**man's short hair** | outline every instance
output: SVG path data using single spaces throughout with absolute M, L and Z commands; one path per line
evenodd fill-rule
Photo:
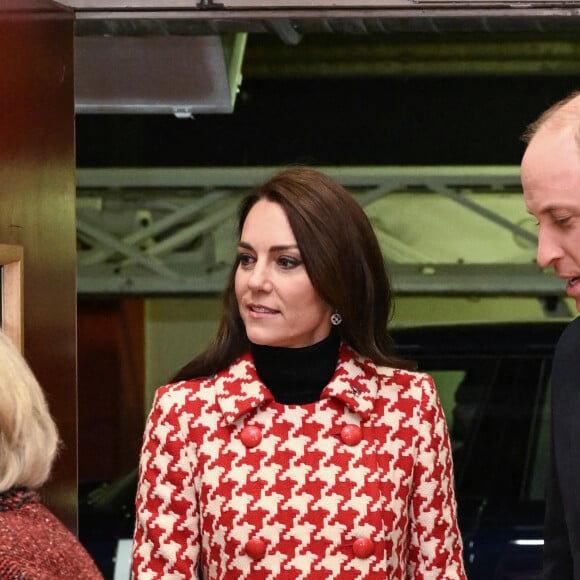
M 567 107 L 570 103 L 580 96 L 580 90 L 576 90 L 564 98 L 555 103 L 546 110 L 534 121 L 528 125 L 521 138 L 528 145 L 538 130 L 548 123 L 553 123 L 555 128 L 567 126 L 571 122 L 577 122 L 580 132 L 580 101 L 572 107 Z M 565 115 L 563 109 L 567 109 Z

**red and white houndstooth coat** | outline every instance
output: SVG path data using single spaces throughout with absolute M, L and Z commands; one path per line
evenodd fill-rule
M 200 558 L 204 579 L 446 579 L 464 579 L 461 537 L 457 526 L 451 455 L 445 421 L 432 380 L 428 375 L 377 366 L 342 344 L 335 374 L 317 402 L 303 405 L 279 405 L 258 377 L 250 354 L 241 357 L 230 368 L 211 378 L 180 382 L 159 388 L 147 423 L 141 457 L 133 561 L 134 579 L 196 579 Z

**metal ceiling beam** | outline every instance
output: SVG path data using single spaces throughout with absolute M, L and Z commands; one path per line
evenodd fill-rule
M 245 19 L 295 16 L 312 18 L 337 17 L 388 17 L 403 12 L 413 14 L 449 14 L 461 17 L 469 14 L 490 15 L 498 14 L 541 15 L 561 14 L 576 15 L 580 2 L 572 0 L 470 0 L 367 0 L 363 3 L 355 0 L 277 0 L 273 3 L 256 0 L 178 0 L 57 0 L 56 3 L 75 10 L 79 15 L 118 15 L 129 14 L 143 18 L 157 18 L 163 15 L 174 18 L 183 16 L 209 18 L 231 18 L 241 17 Z
M 156 187 L 165 192 L 169 189 L 179 188 L 191 189 L 197 187 L 214 188 L 222 186 L 226 188 L 250 188 L 285 168 L 280 166 L 243 167 L 179 167 L 175 168 L 155 167 L 123 168 L 78 168 L 77 173 L 77 187 L 81 192 L 102 189 L 121 189 L 126 193 L 145 189 L 154 192 Z M 435 187 L 446 185 L 454 187 L 466 186 L 484 188 L 500 193 L 511 192 L 521 192 L 519 167 L 515 166 L 500 165 L 496 166 L 324 166 L 317 167 L 345 186 L 369 189 L 389 184 L 389 191 L 394 186 L 424 186 L 428 180 Z
M 393 264 L 388 267 L 394 293 L 400 296 L 449 296 L 490 297 L 494 296 L 513 297 L 555 297 L 562 298 L 566 296 L 564 284 L 561 280 L 533 265 L 509 265 L 501 264 L 479 265 L 464 265 L 432 264 L 421 266 L 405 264 Z M 90 271 L 80 269 L 78 283 L 78 293 L 82 295 L 105 295 L 170 296 L 220 295 L 226 284 L 229 268 L 224 268 L 199 276 L 181 277 L 173 281 L 153 276 L 148 277 L 136 271 L 115 276 L 108 268 L 97 268 Z
M 79 169 L 77 174 L 78 258 L 78 290 L 80 294 L 187 295 L 222 293 L 231 265 L 236 243 L 236 212 L 239 200 L 245 192 L 281 169 L 277 167 L 190 168 Z M 533 235 L 516 223 L 467 200 L 467 192 L 477 198 L 478 193 L 521 196 L 518 167 L 323 167 L 319 168 L 344 185 L 365 209 L 386 196 L 393 195 L 413 196 L 419 192 L 441 197 L 449 196 L 467 206 L 480 218 L 507 228 L 530 246 L 528 263 L 442 264 L 432 249 L 412 246 L 371 220 L 385 251 L 395 290 L 399 295 L 479 295 L 564 296 L 563 283 L 552 274 L 541 269 L 534 262 Z
M 505 228 L 536 247 L 538 243 L 538 236 L 509 221 L 496 212 L 491 211 L 479 204 L 448 187 L 439 184 L 435 187 L 435 191 L 440 194 L 467 208 L 482 217 L 491 221 L 504 228 Z
M 127 36 L 132 35 L 174 35 L 225 34 L 235 32 L 264 33 L 277 38 L 287 45 L 297 45 L 306 35 L 317 34 L 349 37 L 365 35 L 391 35 L 401 32 L 418 34 L 471 32 L 492 33 L 529 31 L 533 33 L 568 32 L 579 31 L 580 1 L 570 0 L 447 0 L 369 0 L 363 3 L 350 0 L 279 0 L 270 3 L 250 0 L 225 0 L 218 2 L 207 0 L 170 1 L 60 0 L 59 4 L 74 9 L 77 35 Z
M 225 74 L 219 39 L 236 34 L 262 37 L 244 57 L 244 74 L 247 78 L 366 75 L 580 74 L 580 0 L 368 0 L 363 3 L 350 0 L 280 0 L 268 3 L 255 0 L 59 0 L 60 4 L 73 10 L 75 15 L 75 76 L 77 80 L 77 113 L 108 113 L 117 112 L 174 113 L 183 116 L 213 112 L 231 112 L 240 78 Z M 240 70 L 240 58 L 226 59 L 230 72 Z M 215 95 L 207 94 L 207 87 L 214 87 Z M 177 84 L 166 81 L 168 77 L 180 80 Z
M 538 21 L 526 31 L 503 30 L 492 24 L 484 30 L 473 29 L 469 32 L 434 28 L 412 33 L 409 23 L 407 32 L 392 30 L 388 33 L 372 33 L 370 27 L 368 35 L 352 34 L 305 34 L 298 48 L 284 44 L 274 37 L 262 35 L 252 39 L 244 59 L 244 78 L 268 79 L 273 78 L 331 78 L 397 75 L 458 75 L 470 77 L 484 74 L 505 75 L 533 75 L 580 74 L 580 17 L 570 19 L 566 25 L 577 29 L 555 31 L 543 28 Z

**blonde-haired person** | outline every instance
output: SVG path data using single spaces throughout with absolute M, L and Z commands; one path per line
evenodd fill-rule
M 6 335 L 0 331 L 0 579 L 5 580 L 51 579 L 58 578 L 88 580 L 103 579 L 92 559 L 77 539 L 41 502 L 37 490 L 48 480 L 59 443 L 58 432 L 50 413 L 42 390 L 24 358 Z

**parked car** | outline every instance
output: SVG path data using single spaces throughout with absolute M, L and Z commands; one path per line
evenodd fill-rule
M 540 578 L 543 544 L 544 484 L 548 461 L 550 372 L 554 347 L 567 322 L 542 322 L 461 324 L 449 326 L 428 326 L 394 329 L 393 334 L 398 354 L 417 362 L 419 370 L 427 372 L 434 377 L 448 424 L 453 452 L 460 529 L 464 540 L 466 570 L 469 580 L 531 580 Z M 128 556 L 117 556 L 117 549 L 132 537 L 136 484 L 136 470 L 119 481 L 82 489 L 79 506 L 81 539 L 108 579 L 121 578 L 121 572 L 128 574 Z
M 400 329 L 394 332 L 398 352 L 405 357 L 416 360 L 419 368 L 434 377 L 447 420 L 453 452 L 460 528 L 463 536 L 465 565 L 469 580 L 531 580 L 540 578 L 543 546 L 544 487 L 548 464 L 549 428 L 549 394 L 552 357 L 556 343 L 566 323 L 562 322 L 468 324 Z

